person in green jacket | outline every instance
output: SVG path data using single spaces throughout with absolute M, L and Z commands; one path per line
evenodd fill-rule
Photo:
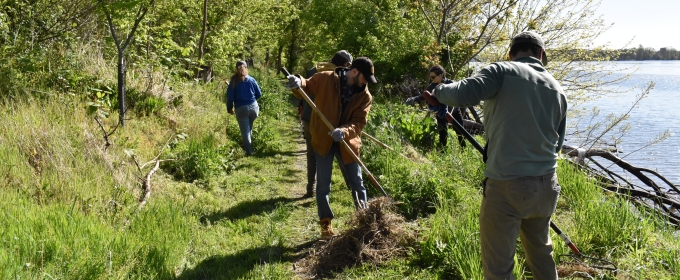
M 567 98 L 560 84 L 545 68 L 547 60 L 543 38 L 535 32 L 525 31 L 513 37 L 510 46 L 509 57 L 511 61 L 494 63 L 484 68 L 476 75 L 452 84 L 443 84 L 436 87 L 433 94 L 443 104 L 459 107 L 468 107 L 484 102 L 484 121 L 487 145 L 486 152 L 487 156 L 483 194 L 479 220 L 483 270 L 485 279 L 515 279 L 513 272 L 516 241 L 519 235 L 526 257 L 526 263 L 535 279 L 558 279 L 549 232 L 550 218 L 555 209 L 561 188 L 558 183 L 556 172 L 558 154 L 564 141 L 566 126 Z

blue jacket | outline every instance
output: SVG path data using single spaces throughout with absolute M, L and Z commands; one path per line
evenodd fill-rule
M 245 105 L 249 105 L 257 101 L 261 96 L 261 90 L 258 84 L 254 78 L 248 75 L 247 75 L 243 81 L 238 83 L 235 88 L 232 86 L 234 83 L 233 79 L 230 83 L 227 89 L 226 96 L 226 101 L 227 109 L 229 112 L 233 108 L 237 108 Z

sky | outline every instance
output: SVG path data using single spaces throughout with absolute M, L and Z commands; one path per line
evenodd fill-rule
M 602 16 L 606 23 L 615 23 L 612 27 L 594 42 L 599 45 L 609 42 L 612 48 L 623 48 L 630 41 L 627 47 L 636 47 L 641 44 L 645 47 L 652 47 L 656 49 L 663 47 L 673 47 L 680 50 L 680 0 L 602 0 L 601 4 L 596 13 Z

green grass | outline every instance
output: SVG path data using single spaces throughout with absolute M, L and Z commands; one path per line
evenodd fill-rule
M 102 132 L 82 99 L 54 91 L 45 99 L 18 98 L 5 100 L 0 114 L 0 234 L 0 279 L 27 279 L 285 279 L 298 278 L 292 266 L 320 236 L 314 199 L 298 199 L 305 191 L 306 177 L 303 142 L 292 96 L 270 72 L 253 70 L 252 74 L 263 88 L 260 118 L 254 122 L 254 156 L 246 157 L 240 146 L 240 136 L 234 116 L 228 115 L 222 99 L 225 85 L 218 82 L 206 85 L 172 81 L 174 101 L 166 102 L 149 97 L 130 113 L 127 126 L 111 135 L 112 145 L 105 149 Z M 402 203 L 397 208 L 418 227 L 418 243 L 406 258 L 395 259 L 381 266 L 364 265 L 345 269 L 331 278 L 345 279 L 481 279 L 478 219 L 484 165 L 473 147 L 459 148 L 454 139 L 443 151 L 432 147 L 432 126 L 413 123 L 424 116 L 414 109 L 376 96 L 366 131 L 396 149 L 391 152 L 365 139 L 361 157 L 389 194 Z M 624 200 L 602 192 L 583 174 L 561 161 L 558 172 L 562 193 L 554 219 L 585 253 L 612 259 L 621 269 L 618 279 L 680 279 L 680 252 L 677 232 L 650 213 L 642 212 Z M 355 208 L 338 170 L 334 170 L 332 204 L 336 217 L 333 224 L 341 233 Z M 142 193 L 141 180 L 150 170 L 149 164 L 140 171 L 137 167 L 159 155 L 164 161 L 160 170 L 152 176 L 152 195 L 143 209 L 138 206 Z M 515 275 L 529 278 L 519 244 Z M 557 256 L 569 251 L 556 235 L 552 235 Z M 103 121 L 106 129 L 111 131 L 117 120 L 116 111 Z M 380 193 L 369 185 L 369 196 L 374 197 Z M 396 121 L 401 115 L 408 116 L 408 122 Z M 132 80 L 131 88 L 145 83 Z

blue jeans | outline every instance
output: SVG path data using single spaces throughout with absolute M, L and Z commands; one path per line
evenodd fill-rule
M 241 106 L 236 108 L 235 111 L 236 118 L 240 129 L 244 149 L 247 155 L 252 155 L 252 132 L 253 124 L 254 120 L 258 117 L 259 111 L 259 107 L 257 102 L 247 105 Z
M 361 169 L 357 162 L 352 162 L 343 166 L 343 161 L 341 156 L 339 143 L 334 142 L 327 154 L 323 156 L 315 152 L 317 169 L 317 177 L 316 196 L 318 215 L 320 220 L 326 218 L 335 218 L 330 206 L 329 195 L 331 188 L 331 180 L 333 163 L 333 159 L 337 158 L 342 169 L 344 167 L 345 179 L 352 191 L 352 196 L 356 207 L 358 207 L 357 197 L 361 201 L 366 202 L 366 190 L 363 184 Z

